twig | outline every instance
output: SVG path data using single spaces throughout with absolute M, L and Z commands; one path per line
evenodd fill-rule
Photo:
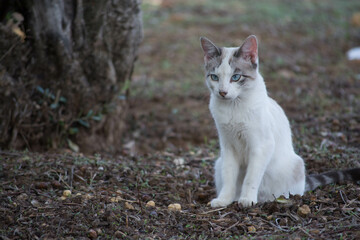
M 332 232 L 332 233 L 336 233 L 343 232 L 344 230 L 344 228 L 348 228 L 349 231 L 351 228 L 354 228 L 354 230 L 360 228 L 360 224 L 352 224 L 354 225 L 341 226 L 335 227 L 338 229 L 340 229 Z
M 61 173 L 60 174 L 56 171 L 51 169 L 50 172 L 54 172 L 58 177 L 59 178 L 58 182 L 63 182 L 70 190 L 71 188 L 66 181 L 63 180 Z
M 53 216 L 56 214 L 54 213 L 48 213 L 46 214 L 42 213 L 40 214 L 32 214 L 28 216 L 29 218 L 38 217 L 46 217 Z
M 96 173 L 91 177 L 90 182 L 90 183 L 89 187 L 92 188 L 92 185 L 94 180 L 97 175 L 97 173 Z M 92 176 L 92 171 L 91 174 Z
M 296 227 L 299 229 L 309 237 L 312 239 L 314 239 L 316 238 L 307 232 L 301 227 Z
M 212 210 L 206 212 L 200 213 L 199 214 L 203 215 L 207 215 L 206 214 L 214 212 L 219 211 L 226 209 L 226 207 L 222 207 L 224 208 L 220 208 Z
M 125 237 L 127 237 L 127 235 L 119 230 L 115 231 L 118 232 Z
M 80 205 L 82 204 L 74 203 L 63 203 L 63 205 L 75 206 Z
M 130 203 L 139 203 L 139 201 L 138 200 L 132 201 L 134 200 L 127 200 L 120 197 L 116 199 L 119 201 L 124 201 Z
M 189 197 L 188 202 L 191 203 L 192 201 L 191 190 L 189 187 L 188 192 L 188 199 Z
M 291 218 L 293 221 L 299 221 L 299 218 L 298 217 L 294 215 L 289 212 L 285 213 L 278 213 L 275 215 L 279 216 L 283 216 Z
M 8 50 L 7 52 L 3 54 L 3 55 L 0 59 L 0 63 L 6 56 L 7 55 L 8 55 L 19 42 L 15 42 Z
M 236 226 L 241 222 L 239 221 L 229 227 L 225 229 L 225 233 L 226 232 L 232 228 Z
M 0 155 L 16 156 L 21 156 L 25 154 L 18 153 L 8 152 L 0 151 Z
M 69 178 L 70 183 L 71 191 L 73 187 L 73 182 L 74 172 L 74 168 L 76 167 L 72 166 L 71 169 L 70 180 Z
M 232 222 L 232 219 L 230 218 L 222 218 L 218 219 L 213 219 L 212 221 L 217 223 L 226 222 L 227 223 L 228 222 Z
M 263 219 L 261 220 L 271 225 L 272 226 L 277 228 L 282 231 L 286 232 L 290 232 L 290 231 L 283 228 L 278 225 L 266 220 Z
M 234 213 L 232 212 L 228 212 L 220 216 L 220 218 L 223 218 L 228 215 Z
M 143 211 L 142 202 L 141 204 L 140 197 L 139 184 L 138 183 L 139 181 L 137 180 L 139 180 L 137 176 L 136 181 L 136 186 L 137 194 L 138 202 L 140 206 L 141 211 Z
M 341 189 L 339 192 L 342 199 L 345 205 L 347 202 L 348 201 L 345 201 L 342 191 Z M 344 194 L 346 198 L 347 198 L 345 194 Z
M 74 175 L 85 183 L 87 183 L 87 181 L 82 177 L 76 174 L 74 174 Z
M 14 181 L 8 181 L 6 182 L 0 183 L 0 185 L 4 186 Z

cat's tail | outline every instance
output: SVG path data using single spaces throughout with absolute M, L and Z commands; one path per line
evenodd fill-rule
M 327 185 L 325 184 L 337 183 L 345 181 L 351 181 L 355 182 L 360 181 L 360 168 L 355 168 L 351 169 L 344 170 L 325 172 L 326 173 L 307 175 L 306 178 L 305 191 L 310 191 L 320 186 Z

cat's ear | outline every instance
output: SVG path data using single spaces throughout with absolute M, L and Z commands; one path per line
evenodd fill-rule
M 239 49 L 234 55 L 236 57 L 241 57 L 247 60 L 250 60 L 252 64 L 256 64 L 257 66 L 258 60 L 258 43 L 257 39 L 255 35 L 251 35 L 245 40 L 243 44 Z
M 205 60 L 210 60 L 210 59 L 221 55 L 221 50 L 214 44 L 208 39 L 204 37 L 201 37 L 200 40 L 202 49 L 203 49 L 205 56 Z

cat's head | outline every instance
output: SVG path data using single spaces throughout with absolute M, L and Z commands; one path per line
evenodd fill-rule
M 204 52 L 204 56 L 206 77 L 206 82 L 212 94 L 221 99 L 228 100 L 232 100 L 243 97 L 245 93 L 252 89 L 256 86 L 256 82 L 258 78 L 258 45 L 256 36 L 250 35 L 241 46 L 236 48 L 218 47 L 208 39 L 204 37 L 200 38 L 202 48 Z

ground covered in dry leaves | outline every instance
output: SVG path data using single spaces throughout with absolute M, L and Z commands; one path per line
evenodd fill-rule
M 346 61 L 346 50 L 360 45 L 360 14 L 360 2 L 356 0 L 293 1 L 285 0 L 236 1 L 143 0 L 144 38 L 130 88 L 128 129 L 117 154 L 89 154 L 73 153 L 67 149 L 55 152 L 35 153 L 27 151 L 0 150 L 0 238 L 7 239 L 235 239 L 360 239 L 360 185 L 352 183 L 325 186 L 302 196 L 293 196 L 289 199 L 280 199 L 246 208 L 234 203 L 227 208 L 213 209 L 207 204 L 215 195 L 212 165 L 219 152 L 216 130 L 207 108 L 208 92 L 204 84 L 199 36 L 206 36 L 223 47 L 241 43 L 249 34 L 256 34 L 259 40 L 260 70 L 266 82 L 270 95 L 283 107 L 291 123 L 295 150 L 304 158 L 308 173 L 313 173 L 360 166 L 360 86 L 359 63 Z
M 214 185 L 212 180 L 211 153 L 200 149 L 195 152 L 162 153 L 136 158 L 124 155 L 116 158 L 97 155 L 93 157 L 87 157 L 77 154 L 37 154 L 22 152 L 2 152 L 0 156 L 2 161 L 0 205 L 0 236 L 4 239 L 85 239 L 89 238 L 94 239 L 172 239 L 261 238 L 266 239 L 289 238 L 358 239 L 360 235 L 359 207 L 360 203 L 360 187 L 354 184 L 326 186 L 302 197 L 294 196 L 289 199 L 282 199 L 248 208 L 244 208 L 235 203 L 226 208 L 213 209 L 208 206 L 208 202 L 215 196 Z M 182 209 L 168 207 L 177 202 Z M 71 190 L 71 195 L 67 196 L 65 190 Z

